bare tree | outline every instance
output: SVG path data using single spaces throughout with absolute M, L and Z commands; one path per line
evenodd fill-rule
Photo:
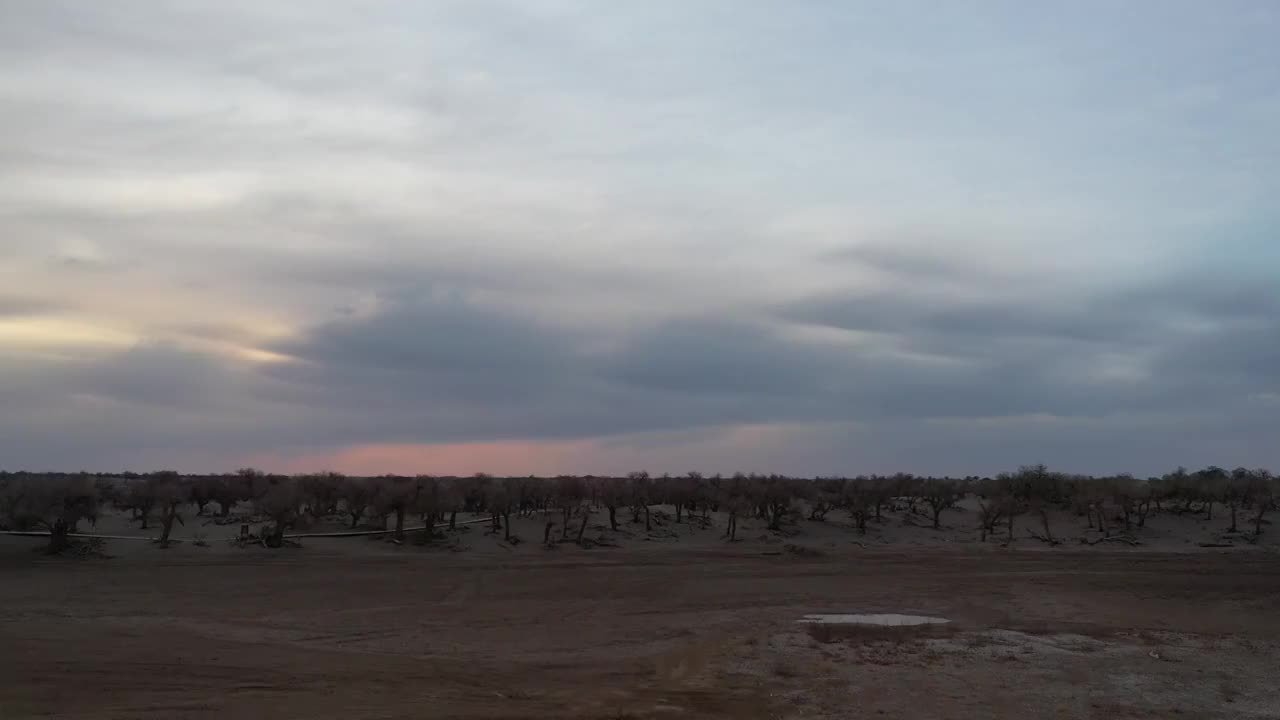
M 739 519 L 742 514 L 749 511 L 753 503 L 749 493 L 748 480 L 743 474 L 738 473 L 726 480 L 722 480 L 718 477 L 714 479 L 716 495 L 719 506 L 727 512 L 726 536 L 729 542 L 735 542 Z
M 438 480 L 437 491 L 437 502 L 440 513 L 448 513 L 448 528 L 451 532 L 456 529 L 457 514 L 465 507 L 466 494 L 465 481 L 458 478 L 448 478 Z
M 595 483 L 596 487 L 595 494 L 599 502 L 607 509 L 611 530 L 618 531 L 617 510 L 626 503 L 628 496 L 628 489 L 623 481 L 615 478 L 597 478 Z
M 1270 472 L 1264 469 L 1258 469 L 1250 472 L 1250 482 L 1251 486 L 1249 494 L 1254 510 L 1253 524 L 1255 541 L 1262 533 L 1262 526 L 1266 512 L 1275 507 L 1280 497 L 1280 478 L 1273 477 Z
M 1034 511 L 1041 521 L 1043 535 L 1031 535 L 1050 544 L 1059 544 L 1053 534 L 1050 519 L 1050 512 L 1064 504 L 1065 492 L 1064 478 L 1061 474 L 1050 472 L 1044 464 L 1035 464 L 1021 467 L 1012 480 L 1011 490 L 1014 501 L 1021 508 Z M 1009 540 L 1013 539 L 1012 513 L 1007 516 L 1009 523 Z
M 792 511 L 796 491 L 793 480 L 777 474 L 764 477 L 756 477 L 752 485 L 753 491 L 753 498 L 763 510 L 768 522 L 768 529 L 776 532 L 781 530 L 783 522 Z
M 685 477 L 672 479 L 669 485 L 668 499 L 674 506 L 677 524 L 682 522 L 682 508 L 692 514 L 694 503 L 698 496 L 699 485 L 704 481 L 701 473 L 690 471 Z
M 1203 508 L 1206 512 L 1206 520 L 1212 520 L 1212 513 L 1215 502 L 1223 499 L 1229 478 L 1227 472 L 1218 466 L 1209 466 L 1195 474 L 1198 488 L 1198 492 L 1203 501 Z
M 1136 521 L 1137 528 L 1144 527 L 1154 496 L 1151 484 L 1124 473 L 1110 481 L 1112 499 L 1120 510 L 1126 533 L 1132 531 Z M 1106 517 L 1100 517 L 1099 522 L 1105 523 Z
M 394 517 L 394 539 L 402 543 L 404 539 L 404 523 L 406 515 L 416 505 L 419 486 L 416 479 L 398 476 L 385 476 L 377 479 L 377 487 L 373 504 L 377 512 L 384 517 L 389 515 Z
M 344 478 L 339 487 L 339 495 L 346 513 L 350 518 L 350 527 L 354 530 L 373 502 L 377 488 L 375 484 L 367 479 L 357 478 Z
M 1251 470 L 1241 467 L 1235 469 L 1221 482 L 1219 497 L 1229 510 L 1231 522 L 1228 532 L 1238 532 L 1238 514 L 1241 507 L 1251 504 L 1250 495 L 1255 488 Z
M 954 507 L 963 496 L 963 492 L 958 482 L 948 479 L 931 478 L 923 482 L 920 492 L 924 502 L 931 508 L 932 528 L 936 530 L 940 529 L 940 516 L 943 511 Z
M 561 511 L 563 516 L 561 539 L 567 541 L 572 517 L 583 504 L 588 495 L 586 486 L 581 478 L 570 476 L 561 476 L 555 479 L 554 497 L 557 505 Z
M 5 478 L 0 486 L 0 514 L 17 529 L 42 528 L 51 534 L 46 550 L 50 554 L 60 553 L 70 545 L 70 537 L 80 520 L 96 520 L 98 507 L 97 489 L 93 478 L 87 475 L 76 475 L 56 477 L 21 474 Z
M 830 510 L 840 505 L 844 480 L 836 478 L 817 478 L 810 487 L 806 487 L 809 504 L 809 514 L 808 519 L 812 521 L 825 522 L 826 516 Z
M 511 513 L 521 506 L 524 488 L 524 484 L 521 478 L 489 478 L 485 483 L 485 495 L 488 511 L 492 514 L 494 532 L 500 523 L 504 533 L 504 540 L 510 543 L 513 539 Z M 548 523 L 547 532 L 544 536 L 544 542 L 549 543 L 551 523 Z
M 161 547 L 168 547 L 174 523 L 185 524 L 179 511 L 190 501 L 193 484 L 185 481 L 174 471 L 162 471 L 151 474 L 146 481 L 149 493 L 159 507 L 161 523 L 161 535 L 158 541 Z
M 646 471 L 630 472 L 628 478 L 629 501 L 631 506 L 633 523 L 638 522 L 642 512 L 644 516 L 646 532 L 652 530 L 650 507 L 652 500 L 652 481 Z
M 412 509 L 417 512 L 424 524 L 421 538 L 423 543 L 430 542 L 434 537 L 434 525 L 440 513 L 439 492 L 439 480 L 432 476 L 420 475 L 415 478 L 416 490 Z
M 131 512 L 133 520 L 140 523 L 140 529 L 147 530 L 154 510 L 157 503 L 157 498 L 154 491 L 154 485 L 145 478 L 130 481 L 126 486 L 119 501 L 119 508 Z
M 1005 473 L 993 478 L 983 478 L 978 484 L 978 491 L 982 534 L 981 539 L 985 542 L 988 536 L 995 533 L 996 525 L 1004 521 L 1007 527 L 1007 541 L 1012 541 L 1016 516 L 1022 512 L 1022 502 L 1016 489 L 1016 482 L 1011 475 Z
M 220 517 L 228 517 L 238 503 L 253 500 L 255 487 L 266 474 L 262 471 L 251 468 L 240 468 L 234 475 L 221 477 L 214 489 L 215 494 L 214 499 L 220 504 Z
M 201 476 L 192 479 L 189 484 L 191 502 L 197 506 L 197 515 L 204 515 L 206 507 L 212 502 L 217 502 L 217 487 L 219 478 L 211 476 Z
M 252 499 L 255 511 L 269 518 L 272 523 L 269 532 L 262 538 L 268 547 L 281 547 L 284 543 L 284 533 L 300 516 L 304 497 L 300 484 L 296 478 L 280 475 L 264 475 L 253 478 Z
M 852 519 L 859 534 L 865 535 L 869 518 L 873 516 L 882 496 L 882 488 L 875 482 L 868 478 L 860 477 L 845 482 L 842 489 L 842 504 Z
M 336 472 L 327 471 L 303 476 L 300 480 L 302 492 L 310 515 L 316 518 L 336 514 L 345 486 L 345 476 Z

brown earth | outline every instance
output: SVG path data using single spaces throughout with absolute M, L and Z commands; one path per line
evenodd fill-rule
M 180 547 L 162 551 L 145 543 L 112 543 L 113 560 L 44 559 L 31 551 L 32 540 L 9 538 L 0 546 L 0 718 L 757 718 L 1280 718 L 1280 556 L 1270 550 L 1187 553 L 991 547 L 884 549 L 824 543 L 820 555 L 785 551 L 778 542 L 717 543 L 629 542 L 618 548 L 542 547 L 531 542 L 509 550 L 475 527 L 453 551 L 358 539 L 304 541 L 304 547 L 282 550 Z M 943 616 L 953 621 L 941 635 L 912 636 L 809 631 L 795 620 L 814 612 L 903 612 Z M 542 535 L 535 520 L 521 534 Z

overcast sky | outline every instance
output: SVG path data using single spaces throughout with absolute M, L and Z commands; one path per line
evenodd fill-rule
M 0 468 L 221 471 L 251 464 L 275 471 L 570 473 L 774 471 L 801 474 L 880 472 L 989 473 L 1036 461 L 1070 471 L 1159 473 L 1180 465 L 1280 466 L 1280 4 L 1268 0 L 1111 2 L 769 2 L 752 0 L 353 2 L 0 0 Z

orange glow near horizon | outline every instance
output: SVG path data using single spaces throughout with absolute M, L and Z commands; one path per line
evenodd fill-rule
M 566 442 L 498 441 L 448 444 L 421 444 L 403 443 L 369 444 L 326 450 L 304 451 L 295 455 L 273 453 L 253 456 L 248 459 L 249 465 L 272 471 L 292 474 L 328 470 L 353 475 L 374 475 L 385 474 L 408 475 L 423 474 L 467 476 L 480 472 L 501 475 L 556 474 L 561 467 L 574 464 L 590 455 L 593 443 L 586 441 Z
M 801 426 L 757 424 L 718 428 L 709 434 L 693 437 L 680 433 L 644 434 L 560 441 L 519 439 L 498 441 L 447 443 L 374 443 L 335 448 L 318 448 L 260 453 L 243 458 L 241 464 L 272 472 L 295 474 L 324 471 L 333 471 L 355 476 L 421 474 L 467 476 L 482 472 L 502 476 L 575 474 L 620 475 L 632 470 L 654 469 L 656 465 L 677 465 L 672 473 L 702 469 L 713 473 L 724 468 L 699 468 L 711 457 L 742 457 L 754 451 L 766 457 L 786 445 Z

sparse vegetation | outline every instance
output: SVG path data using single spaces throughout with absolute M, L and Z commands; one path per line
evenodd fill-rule
M 769 475 L 652 477 L 637 471 L 624 478 L 562 476 L 549 479 L 530 477 L 349 477 L 330 472 L 293 476 L 271 475 L 249 467 L 223 476 L 182 476 L 172 471 L 125 476 L 1 474 L 4 524 L 11 529 L 40 529 L 51 533 L 50 550 L 62 546 L 79 521 L 95 519 L 100 502 L 127 512 L 141 530 L 158 525 L 160 545 L 168 545 L 189 504 L 197 517 L 216 502 L 221 524 L 241 502 L 248 502 L 248 513 L 236 519 L 268 524 L 262 536 L 269 547 L 281 546 L 285 533 L 301 523 L 327 522 L 386 531 L 402 543 L 410 517 L 425 525 L 422 543 L 440 537 L 434 527 L 457 531 L 459 513 L 485 516 L 505 542 L 513 539 L 513 520 L 542 514 L 546 541 L 585 543 L 593 514 L 608 517 L 607 533 L 644 532 L 656 539 L 679 536 L 671 522 L 689 532 L 716 524 L 727 542 L 740 540 L 740 523 L 746 519 L 783 538 L 802 532 L 802 521 L 848 523 L 859 536 L 886 522 L 886 513 L 897 512 L 902 525 L 940 529 L 947 513 L 973 513 L 961 528 L 1005 544 L 1028 538 L 1051 544 L 1117 542 L 1139 544 L 1152 516 L 1193 514 L 1209 521 L 1217 505 L 1222 529 L 1208 545 L 1241 540 L 1255 543 L 1265 533 L 1280 493 L 1280 481 L 1266 470 L 1208 468 L 1192 473 L 1180 468 L 1159 478 L 1139 479 L 1129 475 L 1092 477 L 1055 472 L 1040 464 L 991 477 L 946 478 L 903 475 L 800 479 Z M 604 535 L 591 538 L 591 545 L 612 544 Z M 1029 525 L 1019 533 L 1018 518 L 1025 515 Z M 621 509 L 629 510 L 626 524 L 618 515 Z

